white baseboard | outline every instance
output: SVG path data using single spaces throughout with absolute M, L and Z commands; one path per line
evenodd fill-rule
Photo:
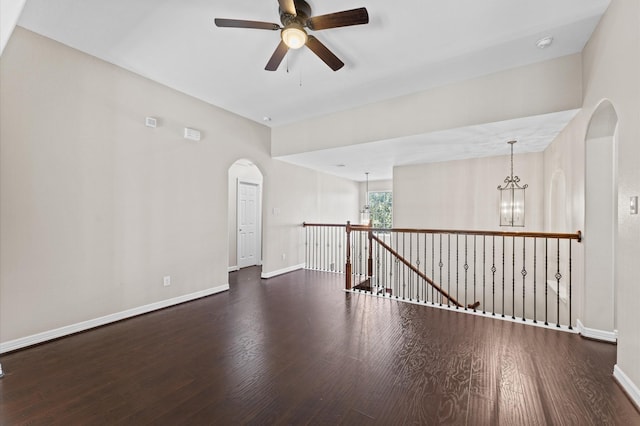
M 162 301 L 138 307 L 90 320 L 36 334 L 22 338 L 0 343 L 0 353 L 5 353 L 76 333 L 122 320 L 197 299 L 218 293 L 224 291 L 229 290 L 229 284 L 220 286 Z
M 282 269 L 270 272 L 264 272 L 261 274 L 261 278 L 266 279 L 274 277 L 280 275 L 298 270 L 306 268 L 304 263 L 302 264 L 296 265 Z
M 640 410 L 640 389 L 620 368 L 617 364 L 614 367 L 613 375 L 615 379 L 620 385 L 638 409 Z
M 614 343 L 618 342 L 617 341 L 617 331 L 606 331 L 595 329 L 585 327 L 580 320 L 577 320 L 577 325 L 578 331 L 583 337 L 598 340 Z
M 234 272 L 239 270 L 240 269 L 237 265 L 235 266 L 229 266 L 228 268 L 228 272 Z

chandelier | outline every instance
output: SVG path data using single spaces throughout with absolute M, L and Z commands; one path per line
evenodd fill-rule
M 505 178 L 503 185 L 497 188 L 500 192 L 500 226 L 524 227 L 525 223 L 525 191 L 528 186 L 527 184 L 519 185 L 520 179 L 518 176 L 514 176 L 513 169 L 513 146 L 517 141 L 514 140 L 507 142 L 510 146 L 511 156 L 511 163 L 510 175 Z

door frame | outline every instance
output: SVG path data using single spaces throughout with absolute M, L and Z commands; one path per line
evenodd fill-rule
M 239 238 L 240 210 L 239 206 L 240 200 L 240 185 L 251 185 L 257 187 L 256 226 L 256 266 L 262 266 L 262 183 L 260 180 L 247 178 L 237 178 L 236 187 L 236 228 L 235 232 L 236 238 L 236 262 L 239 269 L 241 269 L 240 262 L 240 249 Z M 252 266 L 254 265 L 242 266 L 245 267 Z

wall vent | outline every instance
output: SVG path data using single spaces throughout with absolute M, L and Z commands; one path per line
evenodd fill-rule
M 152 128 L 156 128 L 157 126 L 157 119 L 154 117 L 146 117 L 145 120 L 145 126 Z
M 195 129 L 189 128 L 184 128 L 184 138 L 190 140 L 196 141 L 200 141 L 201 137 L 201 135 L 200 131 Z

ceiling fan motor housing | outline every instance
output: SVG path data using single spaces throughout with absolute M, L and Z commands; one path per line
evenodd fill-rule
M 303 26 L 307 20 L 311 15 L 311 7 L 306 1 L 302 0 L 295 0 L 296 16 L 291 15 L 279 8 L 280 19 L 283 26 L 286 26 L 293 22 L 295 22 Z

